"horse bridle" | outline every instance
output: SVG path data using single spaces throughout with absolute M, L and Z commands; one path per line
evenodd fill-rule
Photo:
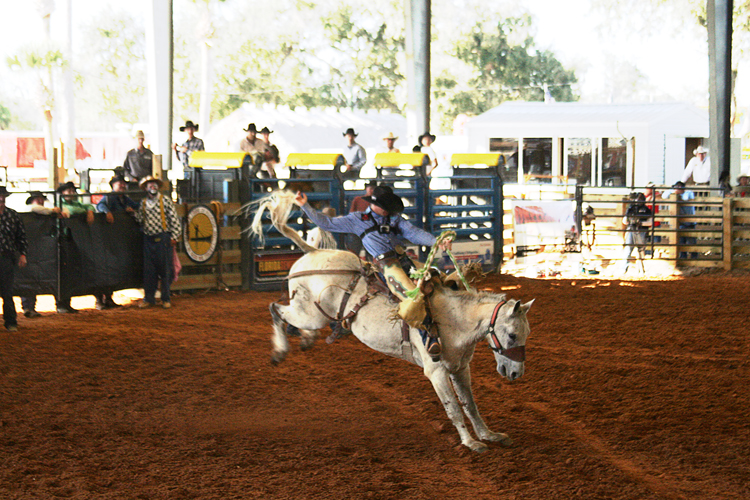
M 495 332 L 495 324 L 501 307 L 507 303 L 507 301 L 503 300 L 496 305 L 493 312 L 488 328 L 487 334 L 490 338 L 490 348 L 495 352 L 515 362 L 525 362 L 525 346 L 518 346 L 507 349 L 503 348 Z

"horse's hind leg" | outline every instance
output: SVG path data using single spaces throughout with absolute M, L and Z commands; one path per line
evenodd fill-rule
M 474 451 L 482 452 L 488 449 L 485 444 L 473 438 L 468 430 L 458 401 L 451 385 L 447 372 L 443 369 L 437 369 L 427 374 L 448 416 L 456 428 L 460 436 L 461 443 Z
M 311 349 L 313 345 L 319 334 L 318 330 L 307 330 L 301 329 L 300 332 L 301 336 L 300 349 L 304 351 Z
M 494 432 L 489 429 L 479 413 L 477 406 L 474 399 L 471 387 L 471 380 L 470 369 L 468 366 L 456 374 L 451 375 L 453 386 L 466 415 L 470 420 L 479 439 L 489 441 L 499 442 L 503 445 L 510 446 L 514 441 L 505 434 Z
M 287 306 L 282 306 L 276 303 L 272 303 L 269 307 L 272 316 L 273 326 L 273 331 L 272 342 L 273 348 L 271 357 L 271 361 L 273 364 L 277 364 L 284 360 L 289 350 L 289 345 L 285 325 L 280 313 L 279 309 Z

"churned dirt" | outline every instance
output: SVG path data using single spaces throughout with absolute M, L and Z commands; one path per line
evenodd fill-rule
M 0 332 L 0 499 L 463 499 L 750 499 L 750 364 L 748 360 L 748 303 L 750 280 L 745 276 L 715 274 L 668 281 L 540 280 L 495 276 L 480 286 L 536 303 L 528 315 L 533 331 L 527 346 L 526 376 L 510 384 L 497 375 L 490 350 L 480 345 L 472 363 L 474 389 L 481 413 L 492 429 L 508 433 L 516 442 L 510 449 L 490 443 L 490 451 L 479 455 L 464 449 L 430 385 L 418 368 L 369 350 L 352 337 L 302 353 L 295 338 L 288 360 L 276 367 L 270 365 L 270 317 L 267 306 L 279 293 L 230 292 L 176 296 L 172 310 L 127 308 L 107 311 L 85 310 L 75 316 L 46 313 L 39 319 L 19 318 L 19 333 Z

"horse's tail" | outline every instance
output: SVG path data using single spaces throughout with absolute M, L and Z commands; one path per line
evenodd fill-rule
M 287 222 L 294 207 L 294 202 L 295 194 L 284 190 L 277 190 L 251 203 L 244 208 L 249 213 L 255 207 L 255 213 L 249 231 L 257 237 L 262 244 L 264 242 L 263 223 L 263 215 L 266 210 L 269 212 L 273 226 L 282 234 L 293 241 L 297 246 L 307 253 L 316 249 L 305 242 L 298 233 L 288 226 Z

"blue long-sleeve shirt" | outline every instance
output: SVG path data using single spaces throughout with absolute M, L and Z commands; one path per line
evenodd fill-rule
M 127 207 L 130 207 L 137 211 L 139 207 L 139 203 L 133 200 L 126 195 L 120 195 L 117 193 L 108 193 L 100 200 L 96 207 L 98 212 L 106 213 L 113 212 L 125 211 Z
M 392 231 L 388 234 L 382 234 L 377 230 L 367 233 L 362 239 L 363 246 L 369 254 L 376 257 L 392 250 L 404 240 L 418 245 L 431 246 L 435 243 L 436 239 L 433 235 L 411 224 L 400 215 L 385 217 L 378 215 L 369 209 L 365 212 L 354 212 L 344 216 L 332 218 L 318 212 L 307 203 L 301 208 L 305 213 L 317 226 L 326 231 L 341 233 L 350 233 L 358 236 L 375 225 L 389 225 Z

